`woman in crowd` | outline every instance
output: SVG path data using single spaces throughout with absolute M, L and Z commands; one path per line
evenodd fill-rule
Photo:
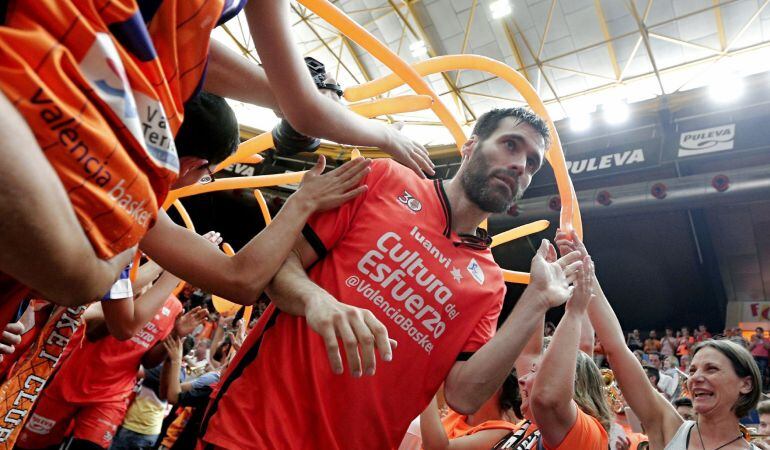
M 420 416 L 420 425 L 422 440 L 422 447 L 426 450 L 450 450 L 454 449 L 471 450 L 488 450 L 509 432 L 518 428 L 516 424 L 521 421 L 521 399 L 518 386 L 518 380 L 515 373 L 511 373 L 506 379 L 503 385 L 476 413 L 466 416 L 450 410 L 448 414 L 442 420 L 439 415 L 438 405 L 435 396 L 430 404 Z
M 528 446 L 538 440 L 543 449 L 557 450 L 606 450 L 608 446 L 608 434 L 613 416 L 605 395 L 603 378 L 591 357 L 578 349 L 582 328 L 587 326 L 586 309 L 592 298 L 590 277 L 578 266 L 573 294 L 566 307 L 566 311 L 546 351 L 541 355 L 541 333 L 536 332 L 516 362 L 522 399 L 522 413 L 527 420 L 521 425 L 520 429 L 507 435 L 493 448 L 501 449 L 536 448 Z M 555 249 L 553 253 L 550 257 L 556 259 Z
M 747 350 L 731 342 L 710 340 L 702 342 L 692 349 L 692 359 L 689 371 L 688 389 L 693 395 L 693 404 L 698 421 L 684 421 L 671 404 L 662 397 L 647 381 L 645 373 L 625 344 L 618 319 L 601 290 L 585 247 L 574 232 L 569 234 L 559 231 L 557 235 L 557 244 L 562 252 L 580 250 L 588 259 L 588 271 L 592 277 L 596 297 L 589 308 L 589 315 L 603 344 L 617 380 L 629 405 L 639 417 L 650 441 L 650 447 L 654 449 L 674 450 L 717 449 L 723 450 L 756 449 L 745 438 L 739 424 L 739 419 L 744 416 L 756 405 L 761 393 L 761 384 L 758 367 Z

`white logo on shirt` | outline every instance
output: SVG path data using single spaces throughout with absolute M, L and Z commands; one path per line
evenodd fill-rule
M 169 308 L 165 307 L 163 307 L 162 310 L 162 314 L 165 316 L 169 316 L 171 311 L 170 310 Z
M 467 267 L 468 271 L 471 275 L 479 284 L 483 285 L 485 278 L 484 274 L 481 267 L 475 259 L 472 259 Z
M 422 209 L 422 205 L 420 201 L 415 198 L 412 194 L 405 190 L 401 196 L 397 197 L 397 200 L 401 203 L 405 205 L 413 212 L 418 212 Z

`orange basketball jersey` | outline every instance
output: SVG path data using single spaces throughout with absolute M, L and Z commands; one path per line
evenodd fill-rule
M 138 243 L 156 219 L 157 212 L 178 172 L 179 164 L 173 140 L 183 118 L 184 103 L 194 95 L 203 83 L 211 30 L 238 12 L 245 0 L 38 0 L 32 1 L 12 0 L 0 3 L 0 88 L 27 122 L 42 150 L 61 180 L 82 226 L 98 255 L 107 259 Z M 0 307 L 4 310 L 12 300 L 0 291 Z M 37 150 L 19 147 L 20 152 Z M 6 320 L 10 314 L 0 314 Z

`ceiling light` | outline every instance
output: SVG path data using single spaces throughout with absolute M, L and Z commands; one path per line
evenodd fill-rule
M 427 55 L 427 48 L 425 42 L 422 40 L 420 40 L 410 44 L 409 48 L 413 57 L 417 58 L 423 57 Z
M 492 19 L 499 19 L 509 15 L 512 13 L 512 9 L 509 0 L 496 0 L 490 4 L 490 9 L 492 13 Z
M 744 79 L 734 74 L 722 74 L 724 75 L 715 76 L 709 85 L 708 90 L 709 95 L 714 101 L 722 103 L 733 101 L 741 97 L 744 91 L 745 85 Z
M 590 113 L 586 112 L 581 112 L 581 113 L 570 115 L 569 118 L 570 127 L 572 131 L 578 132 L 587 130 L 591 125 L 591 118 Z
M 625 122 L 630 116 L 630 109 L 626 101 L 627 100 L 613 99 L 603 105 L 604 117 L 607 123 L 614 124 L 619 124 Z
M 578 132 L 587 130 L 591 126 L 592 118 L 591 114 L 597 109 L 595 104 L 584 99 L 577 99 L 571 102 L 567 105 L 567 109 L 570 127 L 572 131 Z

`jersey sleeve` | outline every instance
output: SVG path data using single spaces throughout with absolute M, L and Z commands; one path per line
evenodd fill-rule
M 108 292 L 102 297 L 101 301 L 106 301 L 133 297 L 132 284 L 131 286 L 130 273 L 133 262 L 131 263 L 123 269 L 120 274 L 117 281 L 112 286 Z
M 466 360 L 476 351 L 480 348 L 494 336 L 496 330 L 499 317 L 503 304 L 505 294 L 505 290 L 503 287 L 498 295 L 498 300 L 491 306 L 487 312 L 478 322 L 464 345 L 458 360 Z
M 577 408 L 577 417 L 575 423 L 560 444 L 554 447 L 544 446 L 545 450 L 570 450 L 574 449 L 589 450 L 606 450 L 608 447 L 608 436 L 606 431 L 596 419 Z
M 303 230 L 303 235 L 317 253 L 319 259 L 323 258 L 349 230 L 354 221 L 358 211 L 380 182 L 388 177 L 392 171 L 390 164 L 396 164 L 388 160 L 376 160 L 371 163 L 371 172 L 360 182 L 366 184 L 368 188 L 366 192 L 334 209 L 314 214 L 310 218 Z

